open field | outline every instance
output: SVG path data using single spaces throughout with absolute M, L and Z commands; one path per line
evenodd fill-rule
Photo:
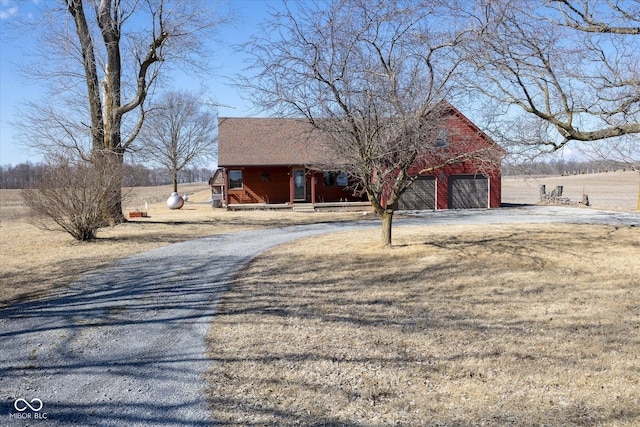
M 380 250 L 377 230 L 328 235 L 284 245 L 256 258 L 239 274 L 223 300 L 208 336 L 212 366 L 207 376 L 213 416 L 225 425 L 388 425 L 640 426 L 640 280 L 640 228 L 588 225 L 514 225 L 399 227 L 395 233 L 396 248 Z
M 640 179 L 640 173 L 631 171 L 618 171 L 614 172 L 580 175 L 531 177 L 503 177 L 502 184 L 503 195 L 502 199 L 503 203 L 522 204 L 535 204 L 539 202 L 539 186 L 542 184 L 546 185 L 546 190 L 548 194 L 558 185 L 564 186 L 563 195 L 569 197 L 572 202 L 578 202 L 582 200 L 582 195 L 587 193 L 591 205 L 595 208 L 614 210 L 632 210 L 637 208 Z
M 208 201 L 210 195 L 208 184 L 185 185 L 179 187 L 181 194 L 189 193 L 189 200 L 181 210 L 172 211 L 167 208 L 166 199 L 171 192 L 169 186 L 134 189 L 130 191 L 125 206 L 125 212 L 143 210 L 148 202 L 148 218 L 136 218 L 127 223 L 99 230 L 97 241 L 85 243 L 77 242 L 66 233 L 43 230 L 30 224 L 19 190 L 0 190 L 1 203 L 0 210 L 0 308 L 18 298 L 33 298 L 51 290 L 70 283 L 82 274 L 91 272 L 123 257 L 169 244 L 212 235 L 256 228 L 275 227 L 316 222 L 361 219 L 361 213 L 321 213 L 311 214 L 287 212 L 230 212 L 220 209 L 213 209 Z

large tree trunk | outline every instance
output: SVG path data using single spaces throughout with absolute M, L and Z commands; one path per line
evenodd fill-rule
M 98 20 L 106 50 L 107 58 L 105 66 L 105 74 L 102 82 L 105 122 L 105 138 L 103 142 L 103 149 L 105 150 L 110 173 L 118 174 L 119 179 L 105 182 L 113 182 L 113 187 L 109 193 L 114 197 L 108 202 L 106 215 L 110 223 L 121 223 L 127 221 L 122 212 L 122 175 L 124 150 L 122 146 L 121 133 L 122 114 L 121 107 L 121 76 L 122 62 L 120 50 L 120 30 L 121 24 L 117 10 L 113 11 L 111 1 L 101 2 Z
M 104 212 L 106 221 L 112 225 L 127 222 L 126 218 L 123 213 L 122 200 L 122 187 L 123 165 L 123 156 L 116 153 L 109 152 L 107 155 L 108 173 L 112 173 L 115 176 L 110 179 L 105 179 L 105 182 L 112 183 L 112 187 L 109 192 L 110 196 L 104 206 Z
M 373 196 L 372 192 L 367 191 L 367 195 L 374 210 L 382 218 L 381 239 L 381 244 L 385 247 L 390 247 L 392 244 L 392 227 L 393 215 L 397 207 L 397 203 L 390 204 L 384 207 L 377 198 Z
M 110 18 L 111 2 L 102 2 L 99 18 L 103 36 L 108 53 L 103 89 L 104 107 L 101 100 L 93 39 L 87 23 L 82 0 L 68 0 L 67 5 L 68 10 L 74 19 L 82 51 L 91 117 L 92 143 L 92 162 L 99 174 L 117 174 L 118 179 L 106 178 L 103 182 L 112 187 L 105 197 L 101 202 L 101 208 L 106 223 L 115 224 L 127 221 L 122 212 L 121 190 L 123 161 L 123 152 L 120 139 L 121 115 L 120 108 L 120 81 L 121 61 L 119 47 L 118 29 Z
M 105 225 L 112 225 L 122 223 L 127 221 L 122 210 L 122 187 L 123 165 L 123 154 L 112 151 L 103 151 L 102 153 L 93 157 L 93 167 L 104 177 L 101 181 L 110 187 L 101 201 L 101 209 Z
M 73 16 L 76 25 L 76 29 L 81 48 L 87 88 L 87 93 L 90 110 L 91 122 L 92 144 L 93 149 L 102 145 L 104 141 L 104 126 L 102 105 L 100 95 L 100 88 L 98 75 L 97 71 L 94 44 L 89 27 L 87 23 L 82 0 L 68 0 L 67 5 L 68 12 Z
M 394 211 L 390 209 L 385 209 L 382 214 L 382 230 L 381 239 L 383 247 L 391 247 L 392 243 L 392 223 Z
M 112 172 L 114 175 L 114 184 L 111 193 L 113 196 L 113 202 L 110 204 L 111 208 L 108 212 L 109 221 L 115 224 L 127 222 L 127 220 L 123 213 L 122 200 L 123 163 L 124 157 L 121 153 L 110 154 L 110 163 L 112 166 Z M 111 182 L 107 180 L 106 182 Z

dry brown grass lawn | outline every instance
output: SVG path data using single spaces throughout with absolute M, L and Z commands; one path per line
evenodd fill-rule
M 467 426 L 475 425 L 640 426 L 640 228 L 579 225 L 496 225 L 479 228 L 475 226 L 395 228 L 395 249 L 378 249 L 378 229 L 324 236 L 288 244 L 258 257 L 240 273 L 223 301 L 208 336 L 212 366 L 207 375 L 213 416 L 225 425 L 434 425 Z
M 378 251 L 379 230 L 319 237 L 281 247 L 256 259 L 240 274 L 227 296 L 208 336 L 211 347 L 210 394 L 214 416 L 230 425 L 483 425 L 640 425 L 640 296 L 639 229 L 596 226 L 512 225 L 476 227 L 395 228 L 395 249 Z M 181 211 L 169 211 L 164 204 L 170 188 L 135 189 L 128 200 L 127 210 L 143 210 L 147 201 L 149 217 L 100 231 L 96 243 L 77 243 L 64 233 L 42 231 L 28 223 L 17 191 L 0 190 L 0 307 L 18 298 L 33 298 L 69 283 L 81 274 L 134 253 L 197 237 L 255 228 L 358 218 L 358 214 L 307 214 L 288 212 L 229 212 L 210 208 L 206 184 L 180 187 L 191 199 Z M 590 176 L 599 191 L 585 189 L 596 206 L 633 209 L 637 196 L 637 174 Z M 502 200 L 513 203 L 536 203 L 539 187 L 531 180 L 504 179 Z M 564 185 L 569 197 L 584 185 L 576 178 L 565 183 L 551 177 L 546 186 Z
M 77 242 L 66 233 L 43 230 L 30 223 L 19 190 L 0 190 L 0 308 L 18 299 L 35 298 L 61 286 L 69 284 L 80 275 L 104 266 L 123 257 L 169 244 L 206 236 L 255 228 L 275 227 L 324 221 L 360 219 L 360 215 L 352 213 L 305 213 L 260 211 L 250 212 L 230 212 L 220 209 L 213 209 L 207 201 L 210 197 L 208 184 L 180 185 L 181 194 L 189 193 L 189 200 L 181 210 L 170 211 L 166 205 L 166 199 L 171 192 L 168 186 L 135 189 L 129 192 L 125 203 L 125 212 L 139 210 L 144 211 L 147 202 L 149 218 L 134 219 L 125 224 L 100 229 L 97 241 L 86 243 Z

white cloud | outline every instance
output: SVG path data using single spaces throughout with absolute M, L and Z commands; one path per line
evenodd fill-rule
M 0 11 L 0 20 L 3 20 L 8 19 L 17 15 L 18 11 L 18 7 L 17 6 L 5 7 L 9 4 L 5 2 L 3 2 L 2 8 Z

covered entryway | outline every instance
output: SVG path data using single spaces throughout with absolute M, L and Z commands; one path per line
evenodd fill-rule
M 489 208 L 489 181 L 486 176 L 478 175 L 454 175 L 449 177 L 449 187 L 448 189 L 449 209 Z
M 434 176 L 428 175 L 430 176 L 420 176 L 406 192 L 401 196 L 399 203 L 399 210 L 422 210 L 435 209 L 436 205 L 436 180 Z
M 300 201 L 305 202 L 307 197 L 306 174 L 306 170 L 303 168 L 292 168 L 293 189 L 292 187 L 293 199 L 295 201 Z

